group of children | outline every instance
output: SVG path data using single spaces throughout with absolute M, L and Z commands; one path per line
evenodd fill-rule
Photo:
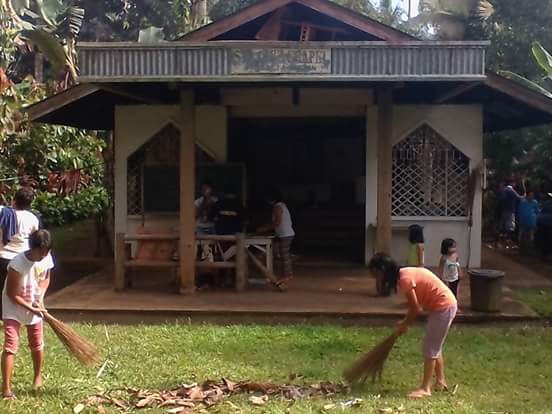
M 458 287 L 462 273 L 462 269 L 460 264 L 456 241 L 450 237 L 442 240 L 440 251 L 441 256 L 439 266 L 438 275 L 441 279 L 449 288 L 456 298 L 458 295 Z M 410 243 L 407 258 L 407 266 L 412 267 L 425 267 L 425 240 L 422 226 L 415 224 L 409 227 L 409 241 Z

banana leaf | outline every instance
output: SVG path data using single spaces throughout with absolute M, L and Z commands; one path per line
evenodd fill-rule
M 53 70 L 58 74 L 64 73 L 63 72 L 67 62 L 65 50 L 57 38 L 51 34 L 42 29 L 36 29 L 32 30 L 27 30 L 22 32 L 22 36 L 30 41 L 41 51 L 52 66 Z
M 524 77 L 512 72 L 508 71 L 499 71 L 500 75 L 506 78 L 514 81 L 534 91 L 542 94 L 551 99 L 552 99 L 552 93 L 534 82 Z
M 552 55 L 538 42 L 534 42 L 532 46 L 532 52 L 536 60 L 539 65 L 546 73 L 549 78 L 552 78 Z
M 13 8 L 16 12 L 16 13 L 20 14 L 25 10 L 23 9 L 28 9 L 30 6 L 30 0 L 11 0 L 11 5 L 12 3 Z
M 40 13 L 42 17 L 47 24 L 51 26 L 57 26 L 59 16 L 64 13 L 66 9 L 63 4 L 62 0 L 36 0 L 37 5 Z

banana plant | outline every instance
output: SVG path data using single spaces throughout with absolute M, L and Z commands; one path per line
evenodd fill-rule
M 545 73 L 543 80 L 552 80 L 552 55 L 536 40 L 532 45 L 532 53 L 535 60 Z M 523 85 L 552 99 L 552 92 L 544 88 L 535 82 L 515 73 L 508 71 L 501 71 L 498 73 L 507 78 L 513 80 Z
M 420 14 L 410 20 L 410 24 L 414 26 L 425 26 L 429 25 L 436 29 L 438 37 L 445 40 L 459 40 L 463 39 L 470 19 L 475 16 L 484 22 L 494 14 L 494 6 L 487 0 L 420 0 Z
M 76 44 L 84 19 L 84 9 L 69 1 L 57 0 L 0 0 L 1 4 L 11 15 L 12 23 L 18 30 L 15 42 L 25 42 L 36 47 L 45 57 L 50 64 L 56 76 L 64 75 L 65 88 L 70 83 L 75 82 L 78 74 Z

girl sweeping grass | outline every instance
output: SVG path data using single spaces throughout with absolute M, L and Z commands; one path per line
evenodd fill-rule
M 42 386 L 42 367 L 44 358 L 43 325 L 43 315 L 45 311 L 43 303 L 44 294 L 49 285 L 49 274 L 54 265 L 50 252 L 52 242 L 49 232 L 45 230 L 38 230 L 30 235 L 29 250 L 16 256 L 9 262 L 7 278 L 2 293 L 2 313 L 5 337 L 2 358 L 2 393 L 4 399 L 14 399 L 15 397 L 12 391 L 11 382 L 15 359 L 19 346 L 21 324 L 26 326 L 29 345 L 32 357 L 34 370 L 34 379 L 33 388 L 38 389 Z
M 427 269 L 418 267 L 406 267 L 401 269 L 392 258 L 384 254 L 376 254 L 369 263 L 369 269 L 379 278 L 383 281 L 383 288 L 388 293 L 399 290 L 406 297 L 408 304 L 408 312 L 405 318 L 397 324 L 396 332 L 399 336 L 407 333 L 409 326 L 415 321 L 418 314 L 424 311 L 429 312 L 425 337 L 423 341 L 424 369 L 422 383 L 420 387 L 409 394 L 409 398 L 419 399 L 431 396 L 432 392 L 431 380 L 435 372 L 436 381 L 433 389 L 438 390 L 446 390 L 447 386 L 442 348 L 452 322 L 457 312 L 457 303 L 456 299 L 448 287 L 435 275 Z

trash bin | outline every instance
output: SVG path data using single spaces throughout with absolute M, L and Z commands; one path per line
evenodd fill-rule
M 485 312 L 500 312 L 502 307 L 502 284 L 505 273 L 500 271 L 484 269 L 479 269 L 477 270 L 469 270 L 468 273 L 470 277 L 471 309 L 476 311 Z

